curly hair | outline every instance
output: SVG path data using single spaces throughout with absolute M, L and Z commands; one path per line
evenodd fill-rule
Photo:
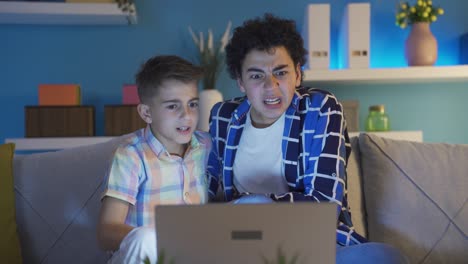
M 291 57 L 295 67 L 299 63 L 302 72 L 302 66 L 305 64 L 307 51 L 304 47 L 304 41 L 296 28 L 296 24 L 294 20 L 282 19 L 266 12 L 263 18 L 260 17 L 245 21 L 242 26 L 236 28 L 230 41 L 226 47 L 226 64 L 231 78 L 236 79 L 241 76 L 241 66 L 247 54 L 252 50 L 269 51 L 276 47 L 283 46 Z
M 201 67 L 197 66 L 182 58 L 172 55 L 166 55 L 162 56 L 156 56 L 149 59 L 141 66 L 135 77 L 139 99 L 144 103 L 151 99 L 156 94 L 158 89 L 164 81 L 171 80 L 176 80 L 185 83 L 196 82 L 203 76 L 203 70 Z

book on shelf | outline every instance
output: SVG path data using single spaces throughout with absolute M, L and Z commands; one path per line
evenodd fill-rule
M 76 106 L 81 104 L 81 92 L 80 85 L 76 84 L 40 84 L 38 88 L 38 100 L 40 106 Z
M 304 19 L 302 34 L 304 41 L 304 45 L 308 52 L 307 57 L 307 61 L 305 65 L 305 69 L 329 69 L 330 65 L 330 4 L 309 4 L 306 9 Z

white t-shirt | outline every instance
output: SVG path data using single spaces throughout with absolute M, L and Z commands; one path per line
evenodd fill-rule
M 285 118 L 285 113 L 273 124 L 266 128 L 255 128 L 252 124 L 249 111 L 247 118 L 237 151 L 233 167 L 234 177 L 234 185 L 239 192 L 260 193 L 271 193 L 280 194 L 288 191 L 288 186 L 284 176 L 284 170 L 282 160 L 282 141 Z

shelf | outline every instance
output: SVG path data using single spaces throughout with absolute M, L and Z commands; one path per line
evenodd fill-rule
M 133 5 L 133 14 L 127 11 L 125 12 L 120 9 L 117 3 L 72 3 L 50 2 L 0 1 L 0 24 L 49 24 L 72 25 L 120 25 L 137 24 L 136 8 Z
M 44 137 L 42 138 L 17 138 L 5 139 L 5 143 L 15 143 L 15 150 L 20 150 L 22 151 L 27 150 L 31 151 L 48 150 L 56 150 L 65 149 L 83 146 L 106 142 L 114 137 L 62 137 L 52 138 Z
M 44 138 L 6 138 L 5 143 L 15 143 L 15 150 L 20 151 L 29 151 L 52 150 L 57 150 L 83 146 L 106 142 L 116 137 L 65 137 L 49 138 L 44 137 Z M 353 132 L 349 133 L 350 137 L 358 136 L 361 133 L 368 133 L 375 134 L 382 137 L 391 139 L 423 142 L 423 131 L 390 131 L 388 132 Z
M 321 83 L 336 84 L 380 83 L 411 83 L 434 82 L 468 81 L 468 65 L 459 65 L 455 66 L 423 66 L 399 68 L 383 68 L 353 69 L 331 70 L 304 70 L 304 83 L 309 84 Z

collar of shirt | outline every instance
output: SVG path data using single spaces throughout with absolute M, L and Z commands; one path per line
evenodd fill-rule
M 153 134 L 149 125 L 147 125 L 144 131 L 144 137 L 146 141 L 154 153 L 161 159 L 162 155 L 172 158 L 170 154 L 164 146 Z M 184 157 L 188 155 L 189 153 L 190 152 L 195 150 L 199 148 L 200 147 L 200 143 L 195 135 L 193 134 L 191 138 L 190 145 L 189 147 L 184 154 Z

